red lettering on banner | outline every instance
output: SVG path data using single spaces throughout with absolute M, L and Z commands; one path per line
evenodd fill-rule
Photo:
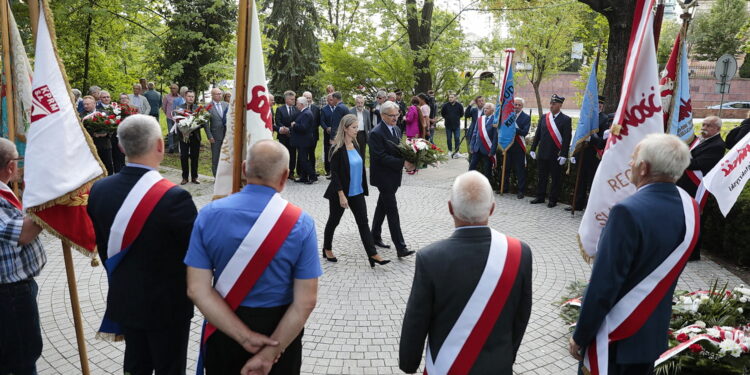
M 595 215 L 595 219 L 599 224 L 602 228 L 603 227 L 606 225 L 608 218 L 608 213 L 602 212 L 597 212 Z
M 247 109 L 257 113 L 265 123 L 267 129 L 273 130 L 271 115 L 271 107 L 266 92 L 266 88 L 260 85 L 257 85 L 252 88 L 250 101 L 247 104 Z
M 48 86 L 44 85 L 33 90 L 32 93 L 33 98 L 32 109 L 32 116 L 31 121 L 34 122 L 42 119 L 43 118 L 60 110 L 60 108 L 50 90 Z
M 618 190 L 630 185 L 631 183 L 631 169 L 629 169 L 624 172 L 619 173 L 614 176 L 614 178 L 608 179 L 607 182 L 611 189 L 615 192 Z
M 648 119 L 654 116 L 654 114 L 662 111 L 662 107 L 656 103 L 656 96 L 653 85 L 650 89 L 652 93 L 646 97 L 646 93 L 641 94 L 642 98 L 639 103 L 623 110 L 623 124 L 618 134 L 611 134 L 615 137 L 611 140 L 613 145 L 624 136 L 628 135 L 628 126 L 637 127 L 642 124 Z
M 750 152 L 750 143 L 743 148 L 739 149 L 737 157 L 732 160 L 729 160 L 722 162 L 721 169 L 725 177 L 732 173 L 744 160 Z

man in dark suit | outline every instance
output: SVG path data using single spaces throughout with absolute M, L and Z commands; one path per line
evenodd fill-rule
M 505 236 L 488 227 L 488 220 L 495 207 L 492 189 L 487 178 L 475 171 L 464 173 L 455 180 L 449 204 L 449 210 L 456 228 L 450 237 L 427 246 L 417 254 L 413 285 L 406 309 L 400 342 L 399 367 L 406 373 L 416 373 L 421 360 L 426 336 L 429 344 L 426 370 L 431 374 L 442 374 L 451 373 L 447 369 L 454 365 L 469 370 L 462 373 L 511 375 L 514 361 L 522 340 L 530 316 L 532 301 L 532 257 L 530 248 L 525 243 Z M 485 317 L 493 324 L 485 326 L 490 330 L 488 337 L 482 342 L 457 339 L 462 334 L 452 331 L 462 318 L 462 313 L 476 289 L 486 286 L 501 288 L 508 291 L 508 296 L 500 310 Z M 486 265 L 498 257 L 514 261 L 505 261 L 502 274 L 509 274 L 507 283 L 498 284 L 499 274 L 487 284 L 479 284 L 487 273 Z M 444 347 L 464 347 L 468 345 L 481 348 L 473 361 L 445 359 L 446 353 L 441 353 Z M 458 263 L 465 272 L 451 272 Z M 480 311 L 488 304 L 476 303 L 475 307 Z
M 381 107 L 383 103 L 387 100 L 387 94 L 385 90 L 380 90 L 376 93 L 376 97 L 371 111 L 372 117 L 371 122 L 377 124 L 382 121 L 381 111 Z
M 551 186 L 548 207 L 556 207 L 561 187 L 562 167 L 567 160 L 569 146 L 571 141 L 572 125 L 571 119 L 560 111 L 565 98 L 554 94 L 551 99 L 549 112 L 540 118 L 530 153 L 531 158 L 537 160 L 538 176 L 536 198 L 529 203 L 533 204 L 544 203 L 547 190 L 548 179 L 551 179 Z M 539 150 L 538 158 L 536 152 L 538 146 Z
M 624 199 L 612 208 L 598 244 L 595 261 L 574 334 L 570 340 L 569 350 L 574 359 L 583 360 L 582 353 L 596 344 L 596 351 L 607 364 L 609 375 L 634 374 L 652 374 L 655 360 L 667 349 L 667 335 L 672 309 L 672 299 L 677 280 L 685 264 L 690 242 L 697 234 L 694 229 L 695 203 L 687 194 L 683 197 L 675 182 L 690 161 L 687 145 L 675 136 L 663 134 L 651 134 L 636 146 L 632 159 L 631 181 L 638 189 L 634 195 Z M 610 333 L 622 326 L 621 322 L 640 313 L 640 319 L 631 323 L 627 332 L 615 340 L 606 340 Z M 620 302 L 625 295 L 629 295 L 627 307 L 637 309 L 631 313 Z M 653 273 L 658 278 L 654 281 L 644 280 Z M 649 305 L 646 296 L 653 298 L 655 305 Z M 596 340 L 601 329 L 602 336 L 604 340 Z M 654 288 L 657 282 L 663 289 Z M 608 350 L 608 355 L 599 350 Z M 657 267 L 665 270 L 656 272 Z
M 566 211 L 572 211 L 574 206 L 577 211 L 583 210 L 587 203 L 587 193 L 590 188 L 600 161 L 598 154 L 598 150 L 603 150 L 606 145 L 606 141 L 604 140 L 602 135 L 608 118 L 604 110 L 604 105 L 606 98 L 603 96 L 598 96 L 599 115 L 598 118 L 598 129 L 597 133 L 591 135 L 580 150 L 575 154 L 571 156 L 571 164 L 582 163 L 580 166 L 580 175 L 578 178 L 580 182 L 578 189 L 574 198 L 574 204 L 570 207 L 565 208 Z
M 691 159 L 690 163 L 676 184 L 686 191 L 693 197 L 697 199 L 702 198 L 696 196 L 698 189 L 703 177 L 724 157 L 726 145 L 721 137 L 722 122 L 720 118 L 715 116 L 710 116 L 705 118 L 702 124 L 700 138 L 697 144 L 692 147 L 691 152 Z M 702 237 L 699 237 L 697 244 L 691 256 L 690 260 L 699 260 L 702 241 Z M 701 230 L 703 227 L 703 215 L 701 215 Z
M 494 105 L 491 103 L 485 103 L 483 109 L 483 114 L 477 118 L 477 124 L 473 127 L 474 132 L 471 135 L 471 151 L 473 155 L 470 161 L 469 170 L 478 170 L 479 162 L 483 162 L 483 173 L 488 180 L 492 178 L 492 171 L 498 143 L 498 122 L 494 117 Z M 485 139 L 483 135 L 486 131 L 489 141 Z
M 483 113 L 483 109 L 485 102 L 484 98 L 480 95 L 470 102 L 470 103 L 466 108 L 464 116 L 466 118 L 471 118 L 471 123 L 469 128 L 464 138 L 466 142 L 467 146 L 467 151 L 469 154 L 470 163 L 473 156 L 471 141 L 472 136 L 475 130 L 476 123 L 478 119 Z M 456 146 L 457 152 L 460 147 Z
M 290 172 L 289 179 L 294 179 L 294 174 L 297 159 L 296 154 L 296 149 L 290 143 L 290 130 L 292 122 L 294 122 L 299 112 L 295 106 L 296 98 L 296 94 L 292 91 L 285 91 L 284 96 L 285 104 L 276 108 L 274 130 L 276 131 L 278 140 L 286 147 L 290 154 L 289 165 Z
M 290 142 L 291 146 L 297 149 L 297 165 L 299 178 L 294 181 L 309 184 L 311 184 L 316 181 L 315 172 L 309 159 L 310 149 L 314 144 L 314 137 L 313 132 L 314 126 L 313 121 L 314 121 L 312 113 L 307 106 L 307 98 L 301 97 L 297 99 L 296 107 L 299 112 L 295 120 L 291 125 L 291 135 Z
M 529 115 L 522 111 L 526 101 L 522 98 L 518 97 L 514 99 L 514 110 L 517 116 L 515 125 L 516 127 L 516 135 L 510 148 L 506 151 L 505 155 L 508 159 L 506 163 L 507 172 L 506 170 L 504 185 L 506 190 L 502 193 L 507 193 L 510 185 L 510 177 L 511 171 L 515 174 L 517 182 L 517 198 L 520 199 L 524 198 L 526 183 L 526 142 L 525 138 L 530 130 L 530 123 L 531 119 Z
M 326 105 L 321 110 L 321 126 L 323 129 L 324 168 L 326 173 L 326 177 L 330 179 L 330 161 L 331 139 L 330 130 L 334 106 L 334 102 L 332 94 L 328 94 L 326 97 Z
M 331 117 L 329 126 L 330 131 L 329 133 L 332 144 L 335 137 L 342 118 L 346 115 L 349 114 L 349 110 L 342 100 L 342 96 L 340 92 L 335 92 L 331 95 L 333 100 L 333 105 Z
M 124 372 L 132 374 L 185 374 L 190 321 L 193 314 L 193 305 L 186 293 L 186 268 L 182 261 L 187 251 L 190 235 L 197 212 L 190 193 L 164 180 L 165 193 L 161 196 L 130 246 L 120 241 L 127 251 L 116 253 L 121 249 L 108 249 L 110 236 L 124 232 L 128 222 L 117 224 L 115 220 L 127 198 L 133 199 L 131 191 L 138 182 L 153 177 L 159 180 L 158 169 L 164 155 L 164 143 L 158 122 L 151 116 L 138 114 L 128 117 L 118 128 L 118 137 L 129 162 L 119 173 L 96 182 L 91 189 L 87 210 L 93 222 L 99 254 L 108 272 L 109 286 L 105 318 L 120 325 L 125 338 Z M 109 263 L 110 255 L 119 257 L 119 263 Z M 111 232 L 113 225 L 118 226 L 115 232 Z
M 213 141 L 211 142 L 212 162 L 212 172 L 215 177 L 221 152 L 222 145 L 226 132 L 226 116 L 229 105 L 230 104 L 222 100 L 223 93 L 221 89 L 217 88 L 213 88 L 211 91 L 212 103 L 211 101 L 209 111 L 210 115 L 209 120 L 209 127 L 210 131 L 213 136 Z
M 364 161 L 366 151 L 367 137 L 369 133 L 372 129 L 372 125 L 370 111 L 365 106 L 365 99 L 362 95 L 358 95 L 355 99 L 355 106 L 350 110 L 350 114 L 357 116 L 358 128 L 357 136 L 356 138 L 360 155 Z
M 727 149 L 731 149 L 750 132 L 750 110 L 748 113 L 748 118 L 742 121 L 740 125 L 731 130 L 727 135 L 726 140 L 726 145 Z
M 316 157 L 315 153 L 319 139 L 319 129 L 321 122 L 321 110 L 319 106 L 314 101 L 312 93 L 308 91 L 304 91 L 303 95 L 307 100 L 307 104 L 313 117 L 312 124 L 313 129 L 312 130 L 314 140 L 313 144 L 309 149 L 309 153 L 308 160 L 309 160 L 316 179 L 318 175 L 316 168 Z
M 404 160 L 397 148 L 401 138 L 400 131 L 396 125 L 399 113 L 397 104 L 390 102 L 385 102 L 381 107 L 381 115 L 383 119 L 370 133 L 369 141 L 370 153 L 370 183 L 378 188 L 379 195 L 373 219 L 372 232 L 375 245 L 384 248 L 391 248 L 382 241 L 381 233 L 383 221 L 387 215 L 391 238 L 394 243 L 399 258 L 411 255 L 415 251 L 408 250 L 401 231 L 397 202 L 395 194 L 401 183 L 402 171 L 405 166 L 408 172 L 417 168 L 411 163 Z

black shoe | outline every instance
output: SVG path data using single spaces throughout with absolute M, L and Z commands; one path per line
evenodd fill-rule
M 525 197 L 523 193 L 519 193 L 516 195 L 517 199 L 523 199 Z
M 194 178 L 191 182 L 194 184 L 199 184 L 201 183 L 197 180 L 199 179 Z
M 531 204 L 535 204 L 544 203 L 545 201 L 545 200 L 541 198 L 537 198 L 529 202 Z
M 398 258 L 402 258 L 408 256 L 409 256 L 415 253 L 415 251 L 411 250 L 406 249 L 408 248 L 403 248 L 405 249 L 399 250 L 398 249 L 397 254 Z
M 331 180 L 331 176 L 330 175 L 326 175 L 326 180 Z
M 337 258 L 335 256 L 333 257 L 328 258 L 325 252 L 325 249 L 322 250 L 322 255 L 327 261 L 332 262 L 337 262 Z
M 309 180 L 305 180 L 304 183 L 304 184 L 308 185 L 312 185 L 315 181 L 308 179 Z
M 391 246 L 386 244 L 381 240 L 375 240 L 374 243 L 377 246 L 383 248 L 389 249 L 390 247 Z
M 371 268 L 374 268 L 374 264 L 383 265 L 390 263 L 391 261 L 386 259 L 382 260 L 379 261 L 371 257 L 368 257 L 368 260 L 370 264 Z
M 305 178 L 297 178 L 299 179 L 295 179 L 294 182 L 299 183 L 305 183 L 309 180 Z
M 547 205 L 547 207 L 552 208 L 556 206 L 558 204 L 555 202 L 550 201 Z
M 573 210 L 573 207 L 571 206 L 567 207 L 563 210 L 570 212 Z M 585 206 L 583 207 L 576 207 L 576 211 L 583 211 L 585 210 Z

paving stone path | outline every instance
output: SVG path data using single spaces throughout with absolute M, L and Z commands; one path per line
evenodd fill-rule
M 413 277 L 414 257 L 398 260 L 393 249 L 381 251 L 382 256 L 394 260 L 390 264 L 370 269 L 352 215 L 346 213 L 334 237 L 334 251 L 340 262 L 323 264 L 324 274 L 320 281 L 318 304 L 305 328 L 302 374 L 398 374 L 398 346 L 403 314 Z M 533 306 L 532 315 L 514 369 L 517 374 L 575 374 L 576 363 L 567 353 L 568 329 L 558 315 L 558 309 L 553 304 L 563 295 L 568 284 L 576 280 L 587 280 L 591 267 L 580 259 L 575 235 L 581 216 L 572 217 L 561 207 L 550 209 L 540 205 L 530 205 L 527 199 L 518 200 L 514 195 L 496 196 L 496 210 L 490 221 L 492 227 L 527 242 L 533 251 Z M 45 234 L 44 241 L 49 260 L 39 279 L 39 301 L 44 347 L 38 366 L 40 374 L 78 374 L 80 368 L 60 242 Z M 437 169 L 422 170 L 415 176 L 404 175 L 404 186 L 399 190 L 398 199 L 403 232 L 410 249 L 417 250 L 436 240 L 447 237 L 452 232 L 452 222 L 446 207 L 453 178 L 468 168 L 466 161 L 459 158 Z M 88 259 L 76 254 L 74 258 L 91 369 L 92 374 L 121 374 L 124 344 L 97 341 L 94 337 L 103 314 L 107 285 L 103 267 L 92 268 Z M 282 195 L 301 207 L 315 218 L 319 242 L 321 246 L 324 226 L 328 215 L 328 202 L 322 197 L 328 182 L 324 180 L 311 186 L 290 183 Z M 678 284 L 678 289 L 706 288 L 717 278 L 733 286 L 742 283 L 739 279 L 712 261 L 689 263 Z M 196 308 L 188 354 L 188 374 L 194 372 L 202 316 Z M 186 184 L 199 208 L 207 204 L 212 196 L 212 178 L 204 177 L 200 185 Z M 179 171 L 164 168 L 161 172 L 172 181 L 179 182 Z M 377 188 L 367 200 L 371 221 L 377 197 Z M 387 230 L 384 225 L 384 241 L 389 242 Z M 461 265 L 456 265 L 455 272 L 462 272 Z

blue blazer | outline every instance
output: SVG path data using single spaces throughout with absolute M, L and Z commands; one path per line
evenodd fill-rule
M 400 129 L 396 126 L 394 127 L 398 137 L 394 137 L 387 125 L 381 122 L 370 132 L 368 139 L 370 162 L 370 184 L 384 190 L 395 192 L 401 184 L 402 172 L 404 165 L 404 159 L 397 148 L 401 138 L 401 134 Z
M 300 112 L 299 112 L 295 120 L 295 125 L 291 127 L 291 135 L 290 142 L 291 146 L 301 148 L 308 148 L 313 146 L 315 142 L 314 133 L 316 129 L 314 122 L 314 117 L 309 108 L 306 108 Z
M 332 112 L 329 125 L 331 129 L 330 136 L 332 138 L 334 138 L 342 118 L 346 115 L 349 114 L 349 110 L 346 105 L 341 102 L 335 106 Z
M 486 121 L 484 125 L 487 132 L 492 142 L 489 154 L 482 144 L 480 137 L 479 130 L 477 126 L 473 126 L 473 133 L 471 133 L 471 151 L 474 153 L 479 153 L 483 155 L 489 155 L 491 156 L 495 154 L 497 149 L 498 143 L 498 129 L 492 126 L 495 122 L 494 115 L 486 117 Z M 476 121 L 473 122 L 476 124 Z
M 327 105 L 324 105 L 320 111 L 320 123 L 321 127 L 325 130 L 329 129 L 331 125 L 331 118 L 333 111 L 331 106 Z
M 479 108 L 474 106 L 467 106 L 464 117 L 467 118 L 471 118 L 471 121 L 467 135 L 471 147 L 471 140 L 473 136 L 475 129 L 478 116 L 482 113 Z
M 685 235 L 685 223 L 681 201 L 676 185 L 669 183 L 652 183 L 611 208 L 608 221 L 600 237 L 597 254 L 589 284 L 585 293 L 580 315 L 573 337 L 576 342 L 584 348 L 592 343 L 606 315 L 616 302 L 662 263 L 683 240 Z M 667 333 L 672 310 L 672 297 L 677 282 L 674 283 L 640 330 L 630 337 L 610 345 L 610 352 L 615 354 L 616 363 L 653 363 L 667 348 Z

